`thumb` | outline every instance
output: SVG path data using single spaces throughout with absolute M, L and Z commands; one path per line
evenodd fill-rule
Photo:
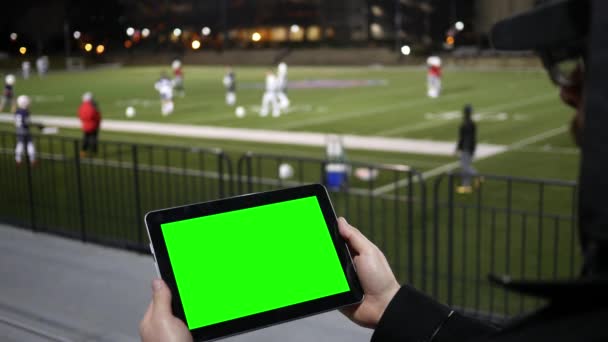
M 338 220 L 339 231 L 341 235 L 346 241 L 351 248 L 358 254 L 364 254 L 369 253 L 373 246 L 373 245 L 359 230 L 352 226 L 347 222 L 345 218 L 341 217 Z
M 171 294 L 170 290 L 167 286 L 162 279 L 155 279 L 152 284 L 153 292 L 153 297 L 152 302 L 153 310 L 156 314 L 163 315 L 172 315 L 171 300 Z

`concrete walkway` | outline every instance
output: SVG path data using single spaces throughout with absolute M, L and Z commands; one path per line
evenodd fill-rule
M 303 132 L 209 126 L 202 126 L 182 124 L 157 123 L 126 120 L 102 120 L 102 129 L 107 131 L 183 137 L 266 143 L 275 144 L 322 147 L 326 146 L 327 133 Z M 454 142 L 439 141 L 419 139 L 391 138 L 375 136 L 346 135 L 341 135 L 345 148 L 355 150 L 379 151 L 428 155 L 453 156 L 455 146 Z M 76 118 L 35 115 L 33 119 L 47 126 L 80 129 L 81 125 L 80 121 Z M 484 158 L 506 151 L 506 146 L 487 144 L 478 144 L 476 151 L 476 158 Z M 13 114 L 0 114 L 0 122 L 14 122 Z
M 74 241 L 6 226 L 0 224 L 0 340 L 8 342 L 19 341 L 138 341 L 138 325 L 151 296 L 150 283 L 156 272 L 151 257 Z M 234 342 L 241 341 L 313 341 L 317 342 L 330 341 L 369 341 L 372 331 L 354 325 L 336 311 L 233 337 L 225 340 Z

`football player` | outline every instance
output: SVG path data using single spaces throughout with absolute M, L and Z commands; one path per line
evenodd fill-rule
M 281 113 L 277 97 L 278 83 L 277 77 L 273 73 L 270 69 L 266 74 L 265 91 L 262 102 L 262 106 L 260 112 L 260 116 L 264 117 L 268 115 L 270 107 L 272 107 L 272 117 L 279 117 Z
M 227 105 L 232 106 L 236 104 L 236 77 L 234 72 L 231 67 L 227 67 L 227 72 L 223 79 L 223 83 L 226 89 L 226 93 L 225 100 Z
M 36 61 L 36 65 L 38 74 L 41 78 L 47 74 L 49 67 L 49 60 L 47 56 L 41 56 Z
M 161 100 L 161 112 L 163 116 L 167 116 L 173 113 L 174 109 L 173 94 L 173 83 L 167 76 L 163 71 L 160 78 L 155 84 L 155 89 L 159 92 Z
M 31 71 L 31 64 L 29 61 L 26 61 L 22 62 L 22 74 L 24 79 L 29 79 Z
M 13 106 L 14 106 L 13 102 L 14 90 L 13 88 L 16 80 L 15 76 L 11 74 L 7 74 L 5 78 L 4 90 L 0 99 L 0 111 L 4 111 L 6 106 L 8 105 L 8 110 L 12 111 L 14 110 Z
M 182 64 L 180 60 L 177 59 L 172 62 L 172 67 L 174 75 L 173 83 L 173 87 L 174 89 L 180 97 L 185 97 L 184 81 L 183 77 Z
M 278 66 L 277 78 L 278 80 L 278 90 L 277 95 L 280 108 L 284 111 L 289 107 L 290 102 L 286 94 L 287 92 L 287 63 L 281 62 Z
M 440 96 L 441 90 L 441 79 L 442 75 L 441 68 L 441 59 L 436 56 L 432 56 L 427 59 L 428 72 L 427 75 L 427 93 L 428 97 L 432 98 L 436 98 Z
M 29 158 L 29 162 L 34 165 L 36 161 L 36 151 L 31 137 L 30 128 L 31 124 L 29 107 L 31 102 L 29 97 L 25 95 L 20 95 L 17 99 L 17 109 L 15 113 L 15 122 L 17 143 L 15 150 L 15 160 L 18 166 L 21 164 L 24 151 L 24 148 L 27 148 L 27 153 Z

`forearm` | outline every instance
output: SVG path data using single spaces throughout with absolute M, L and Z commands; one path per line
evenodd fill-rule
M 411 287 L 403 286 L 393 299 L 385 311 L 372 337 L 372 342 L 405 341 L 431 341 L 435 342 L 450 341 L 466 341 L 473 338 L 489 334 L 496 330 L 492 325 L 466 317 L 454 312 L 449 308 L 437 302 Z

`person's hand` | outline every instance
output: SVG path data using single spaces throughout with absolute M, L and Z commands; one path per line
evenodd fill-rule
M 164 282 L 160 279 L 155 279 L 152 284 L 153 292 L 153 298 L 140 324 L 139 329 L 142 342 L 192 342 L 193 338 L 183 321 L 173 316 L 171 305 L 171 294 L 170 290 Z
M 375 328 L 389 303 L 400 288 L 400 286 L 395 277 L 383 253 L 358 230 L 350 225 L 344 218 L 340 217 L 338 221 L 339 229 L 340 233 L 348 244 L 356 267 L 357 273 L 365 294 L 365 298 L 361 303 L 341 310 L 344 315 L 359 325 L 370 328 Z

